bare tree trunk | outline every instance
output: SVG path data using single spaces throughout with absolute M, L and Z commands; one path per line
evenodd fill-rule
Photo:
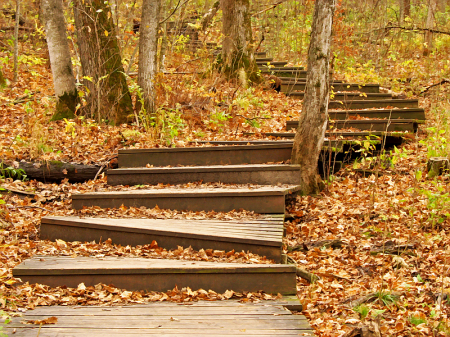
M 204 14 L 200 22 L 201 24 L 201 28 L 204 32 L 206 29 L 212 21 L 218 10 L 220 6 L 220 0 L 216 0 L 212 6 L 205 15 Z
M 3 74 L 2 69 L 0 69 L 0 89 L 1 89 L 5 87 L 6 87 L 6 80 Z
M 404 22 L 405 17 L 409 17 L 410 15 L 410 11 L 411 5 L 410 0 L 399 0 L 400 10 L 400 24 L 403 24 Z
M 221 58 L 220 62 L 222 66 L 222 71 L 230 78 L 235 77 L 239 77 L 244 84 L 248 80 L 255 82 L 259 81 L 257 74 L 258 69 L 254 55 L 251 25 L 251 19 L 249 11 L 249 0 L 221 0 L 221 5 L 223 13 L 223 26 L 222 30 L 224 35 Z
M 76 82 L 73 73 L 70 51 L 67 38 L 66 29 L 66 25 L 64 17 L 62 0 L 42 0 L 41 4 L 43 21 L 45 26 L 46 37 L 49 53 L 55 93 L 57 100 L 56 111 L 51 120 L 59 120 L 65 118 L 74 118 L 76 107 L 78 101 L 77 96 Z
M 18 34 L 19 30 L 20 14 L 20 0 L 16 0 L 16 10 L 15 17 L 14 38 L 14 53 L 13 51 L 14 57 L 14 66 L 13 70 L 14 76 L 13 82 L 17 82 L 18 78 Z
M 301 185 L 302 193 L 307 194 L 314 194 L 320 191 L 321 184 L 317 169 L 319 156 L 323 145 L 327 125 L 328 113 L 329 91 L 329 66 L 332 28 L 333 17 L 335 8 L 335 0 L 316 0 L 313 20 L 311 37 L 308 54 L 308 63 L 307 67 L 308 71 L 306 82 L 306 92 L 298 128 L 294 140 L 292 155 L 292 164 L 297 164 L 301 165 Z
M 139 53 L 138 84 L 143 91 L 144 107 L 147 113 L 152 114 L 156 113 L 155 102 L 154 79 L 157 72 L 157 58 L 158 36 L 158 29 L 161 6 L 161 0 L 144 0 L 142 7 L 142 15 L 140 28 Z
M 77 40 L 80 52 L 80 57 L 84 78 L 84 83 L 89 91 L 87 99 L 87 105 L 83 111 L 84 114 L 101 122 L 103 120 L 111 124 L 118 125 L 130 121 L 133 117 L 133 111 L 131 98 L 126 81 L 113 20 L 108 3 L 101 0 L 75 0 L 74 13 L 77 32 Z
M 428 11 L 426 23 L 426 28 L 429 29 L 433 29 L 434 27 L 434 17 L 436 10 L 437 0 L 429 0 L 428 3 Z M 424 41 L 426 45 L 423 53 L 425 56 L 429 54 L 433 47 L 433 33 L 429 31 L 426 31 L 425 34 L 425 41 Z

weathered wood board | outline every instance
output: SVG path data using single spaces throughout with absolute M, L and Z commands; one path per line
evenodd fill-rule
M 334 120 L 328 122 L 328 129 L 343 129 L 354 128 L 363 131 L 371 130 L 372 131 L 381 131 L 394 132 L 394 131 L 415 133 L 418 128 L 418 123 L 416 120 L 404 119 L 398 119 L 392 120 L 382 119 L 378 120 L 372 119 L 370 120 Z M 287 121 L 286 130 L 295 130 L 298 126 L 298 121 Z
M 392 94 L 384 93 L 355 93 L 351 92 L 347 93 L 336 93 L 330 94 L 330 101 L 344 101 L 346 105 L 350 102 L 360 100 L 368 101 L 385 100 L 392 100 Z M 291 92 L 286 94 L 287 96 L 293 98 L 303 100 L 304 98 L 304 92 Z
M 420 108 L 408 108 L 406 109 L 379 109 L 357 110 L 329 110 L 329 118 L 333 120 L 342 120 L 349 119 L 349 117 L 353 117 L 358 116 L 365 118 L 370 118 L 389 119 L 393 120 L 400 119 L 408 119 L 422 121 L 426 120 L 424 109 Z
M 418 108 L 418 99 L 387 99 L 385 100 L 336 100 L 330 101 L 328 105 L 329 109 L 360 109 L 383 108 Z
M 222 301 L 178 303 L 164 302 L 112 307 L 98 306 L 61 306 L 39 307 L 25 313 L 23 317 L 16 317 L 4 328 L 6 333 L 12 334 L 15 328 L 14 336 L 34 337 L 38 335 L 45 337 L 68 336 L 84 337 L 135 336 L 153 335 L 166 336 L 302 336 L 314 336 L 312 329 L 303 315 L 293 315 L 291 311 L 285 309 L 283 299 L 275 301 L 263 301 L 259 303 L 240 303 L 235 300 Z M 41 327 L 23 323 L 30 320 L 42 320 L 51 317 L 57 317 L 57 323 L 53 325 L 45 325 Z
M 72 207 L 75 209 L 81 209 L 85 206 L 98 206 L 104 208 L 118 208 L 122 205 L 129 207 L 142 207 L 153 208 L 157 206 L 162 209 L 186 210 L 195 211 L 220 211 L 227 212 L 242 209 L 263 214 L 280 214 L 285 212 L 285 202 L 287 198 L 294 196 L 296 192 L 300 190 L 299 186 L 280 187 L 274 186 L 261 187 L 257 188 L 224 188 L 217 189 L 211 188 L 190 188 L 181 189 L 173 188 L 106 192 L 89 193 L 79 194 L 72 194 Z
M 100 283 L 111 284 L 122 289 L 138 291 L 166 291 L 172 289 L 176 286 L 180 289 L 184 287 L 189 287 L 194 290 L 201 289 L 211 289 L 217 292 L 232 290 L 239 292 L 246 291 L 258 291 L 262 290 L 268 293 L 291 295 L 296 294 L 296 269 L 295 265 L 257 264 L 225 263 L 179 260 L 120 257 L 105 257 L 101 258 L 89 257 L 41 256 L 33 256 L 14 268 L 13 275 L 24 282 L 45 284 L 52 287 L 61 286 L 76 287 L 81 283 L 90 286 Z
M 380 84 L 371 84 L 361 85 L 353 83 L 339 83 L 333 82 L 331 85 L 333 92 L 348 91 L 356 91 L 366 93 L 380 93 Z M 281 92 L 285 93 L 289 93 L 297 91 L 304 91 L 306 88 L 306 82 L 297 81 L 290 79 L 288 80 L 283 80 L 281 87 Z
M 204 183 L 213 182 L 219 182 L 227 184 L 245 184 L 249 183 L 261 185 L 294 184 L 300 184 L 300 166 L 296 165 L 272 165 L 254 164 L 252 165 L 236 165 L 214 166 L 176 167 L 132 168 L 123 168 L 108 171 L 107 177 L 109 185 L 138 185 L 142 184 L 155 185 L 160 183 L 165 184 L 183 184 L 191 182 L 203 181 Z
M 275 260 L 275 262 L 280 263 L 284 225 L 283 218 L 276 219 L 266 219 L 234 221 L 202 220 L 147 219 L 118 219 L 96 218 L 62 217 L 45 217 L 41 219 L 40 240 L 56 240 L 88 242 L 97 241 L 104 241 L 110 238 L 114 244 L 128 245 L 133 246 L 151 244 L 154 239 L 160 248 L 175 249 L 179 246 L 186 247 L 190 246 L 196 250 L 205 249 L 223 250 L 227 252 L 232 250 L 250 252 Z

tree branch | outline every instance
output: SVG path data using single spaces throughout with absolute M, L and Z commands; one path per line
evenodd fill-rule
M 179 1 L 176 7 L 169 16 L 162 21 L 159 22 L 159 24 L 163 24 L 165 22 L 171 17 L 173 16 L 178 9 L 179 8 L 186 4 L 186 3 L 190 1 L 191 0 L 187 0 L 180 5 L 181 1 L 182 0 L 179 0 Z
M 393 26 L 385 26 L 387 27 L 376 29 L 379 30 L 398 29 L 408 31 L 414 31 L 425 32 L 427 31 L 433 33 L 448 35 L 450 35 L 450 32 L 446 31 L 442 31 L 434 29 L 425 28 L 417 27 L 413 27 Z
M 427 87 L 418 94 L 420 95 L 426 93 L 427 91 L 436 86 L 438 86 L 444 84 L 450 83 L 450 79 L 447 79 L 445 78 L 443 79 L 439 82 L 431 85 Z
M 254 14 L 252 14 L 252 18 L 254 16 L 256 16 L 270 10 L 275 8 L 279 5 L 287 1 L 288 0 L 281 0 L 276 3 L 272 5 L 267 8 L 260 11 Z

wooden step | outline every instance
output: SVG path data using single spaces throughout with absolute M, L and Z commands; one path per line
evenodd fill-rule
M 268 62 L 272 62 L 274 59 L 270 57 L 258 57 L 257 55 L 256 60 L 256 62 L 266 63 Z
M 420 108 L 408 108 L 406 109 L 379 109 L 357 110 L 350 110 L 346 111 L 342 110 L 328 110 L 329 118 L 333 120 L 342 120 L 347 119 L 351 117 L 359 116 L 365 118 L 377 118 L 384 119 L 384 118 L 393 120 L 400 119 L 414 119 L 420 121 L 425 121 L 425 113 L 424 109 Z
M 418 108 L 418 99 L 388 99 L 384 100 L 339 100 L 330 101 L 328 105 L 329 109 L 361 109 L 384 108 Z
M 278 76 L 279 79 L 284 83 L 284 82 L 289 83 L 306 83 L 306 77 L 304 78 L 298 78 L 288 77 Z M 344 81 L 340 80 L 333 79 L 332 82 L 332 84 L 339 83 L 344 83 Z M 305 67 L 291 67 L 293 68 L 298 69 L 302 69 Z M 284 67 L 281 69 L 290 69 L 290 67 Z
M 405 134 L 397 132 L 371 131 L 355 131 L 351 132 L 326 132 L 325 137 L 329 139 L 339 139 L 345 137 L 351 137 L 356 140 L 364 140 L 368 139 L 379 140 L 383 142 L 387 145 L 398 145 L 402 144 Z M 293 139 L 295 136 L 295 132 L 274 132 L 272 133 L 262 133 L 263 136 L 269 137 L 273 137 L 287 139 Z M 248 133 L 249 137 L 254 134 Z
M 257 58 L 266 58 L 267 56 L 267 52 L 256 52 L 254 53 Z
M 370 84 L 362 85 L 350 83 L 342 83 L 332 82 L 332 89 L 334 92 L 347 91 L 357 91 L 367 93 L 379 93 L 379 88 L 380 88 L 379 84 Z M 289 93 L 297 91 L 304 91 L 306 87 L 306 82 L 294 81 L 293 82 L 291 78 L 289 81 L 285 80 L 282 81 L 281 92 L 285 93 Z
M 292 141 L 270 141 L 258 144 L 257 141 L 254 145 L 222 146 L 215 146 L 172 148 L 134 149 L 119 150 L 119 156 L 118 158 L 119 168 L 139 168 L 151 166 L 155 167 L 176 166 L 201 166 L 236 165 L 250 165 L 285 162 L 291 158 L 292 150 Z M 329 152 L 329 146 L 335 148 L 335 152 L 342 151 L 340 144 L 333 144 L 324 143 L 324 151 Z
M 261 68 L 265 68 L 266 66 L 270 67 L 271 70 L 273 66 L 274 67 L 283 67 L 289 62 L 285 61 L 259 61 L 257 58 L 256 62 L 258 66 L 261 66 Z
M 298 67 L 289 69 L 285 69 L 282 67 L 277 67 L 268 69 L 261 68 L 261 73 L 264 74 L 268 74 L 268 75 L 272 74 L 278 77 L 302 78 L 306 79 L 307 71 L 303 70 L 305 68 L 301 67 Z
M 344 129 L 353 128 L 358 129 L 364 131 L 368 130 L 375 131 L 386 131 L 391 132 L 395 131 L 408 132 L 414 133 L 417 132 L 418 126 L 418 122 L 415 120 L 406 119 L 386 120 L 388 119 L 378 120 L 372 119 L 370 120 L 336 120 L 328 122 L 328 129 Z M 291 120 L 293 121 L 287 121 L 286 130 L 295 130 L 298 126 L 298 121 Z
M 250 183 L 260 185 L 295 184 L 300 184 L 300 167 L 292 165 L 274 165 L 254 164 L 252 165 L 199 166 L 191 167 L 169 167 L 163 168 L 159 167 L 149 168 L 125 168 L 108 170 L 107 177 L 109 185 L 147 185 L 168 184 L 175 185 L 201 181 L 205 183 L 214 182 L 218 182 L 226 184 L 245 184 Z
M 347 102 L 352 102 L 362 100 L 392 100 L 392 94 L 384 93 L 356 93 L 350 92 L 348 93 L 344 92 L 342 93 L 338 93 L 330 94 L 330 101 L 344 101 L 348 104 Z M 297 99 L 304 100 L 304 92 L 291 92 L 286 94 L 286 96 Z
M 146 167 L 147 164 L 155 166 L 175 166 L 179 165 L 186 166 L 192 165 L 196 166 L 217 165 L 235 165 L 272 163 L 283 162 L 291 157 L 292 145 L 284 143 L 268 145 L 231 146 L 170 148 L 132 149 L 123 149 L 119 150 L 118 163 L 120 168 L 131 167 Z
M 133 291 L 165 291 L 170 290 L 177 286 L 178 288 L 189 287 L 194 290 L 201 289 L 209 289 L 219 292 L 233 290 L 238 292 L 249 291 L 261 291 L 291 295 L 296 293 L 296 265 L 256 264 L 224 263 L 165 259 L 158 259 L 123 257 L 111 257 L 107 256 L 101 258 L 87 257 L 45 256 L 32 256 L 13 269 L 13 276 L 31 284 L 37 283 L 55 287 L 59 286 L 76 287 L 82 282 L 87 286 L 93 286 L 99 283 L 112 284 L 116 287 Z
M 114 244 L 127 245 L 133 246 L 151 244 L 154 239 L 160 247 L 167 249 L 175 249 L 179 246 L 186 248 L 190 246 L 196 250 L 205 249 L 222 250 L 228 252 L 234 250 L 238 252 L 242 251 L 249 252 L 272 259 L 277 263 L 281 263 L 282 244 L 284 225 L 283 217 L 262 219 L 234 221 L 202 220 L 147 219 L 117 219 L 95 218 L 61 217 L 43 217 L 41 221 L 41 230 L 40 239 L 53 241 L 60 239 L 66 241 L 95 242 L 104 241 L 110 238 Z
M 294 196 L 296 192 L 300 190 L 299 186 L 291 185 L 286 187 L 268 186 L 262 186 L 258 188 L 183 188 L 185 189 L 175 188 L 136 190 L 76 194 L 72 194 L 72 207 L 75 209 L 82 209 L 83 207 L 98 206 L 102 208 L 118 208 L 122 205 L 129 207 L 142 207 L 153 208 L 157 206 L 162 209 L 198 211 L 206 211 L 227 212 L 242 209 L 262 214 L 283 214 L 285 211 L 285 203 L 286 199 Z
M 156 336 L 190 337 L 205 336 L 224 337 L 237 336 L 297 336 L 312 337 L 314 334 L 305 316 L 293 313 L 287 309 L 292 307 L 286 300 L 292 297 L 284 297 L 278 300 L 242 303 L 235 299 L 223 301 L 190 301 L 185 303 L 167 302 L 155 302 L 117 306 L 39 306 L 33 310 L 29 310 L 18 317 L 13 317 L 10 323 L 4 326 L 2 331 L 10 336 L 35 337 L 39 335 L 44 337 L 71 336 L 76 337 L 145 336 L 149 335 Z M 57 317 L 57 324 L 35 325 L 25 324 L 29 321 L 44 320 L 51 317 Z

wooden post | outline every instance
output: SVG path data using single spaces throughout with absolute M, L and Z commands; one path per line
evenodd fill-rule
M 445 173 L 449 173 L 450 167 L 450 162 L 448 158 L 444 157 L 431 157 L 427 163 L 428 175 L 429 178 L 433 178 L 437 176 L 441 175 Z

